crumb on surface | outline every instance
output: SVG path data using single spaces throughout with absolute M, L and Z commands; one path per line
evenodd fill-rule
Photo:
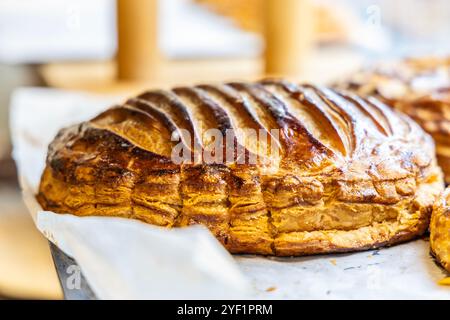
M 274 286 L 268 288 L 267 287 L 266 292 L 272 292 L 276 290 L 277 288 Z
M 330 263 L 336 266 L 337 265 L 337 261 L 334 259 L 332 259 L 331 258 Z

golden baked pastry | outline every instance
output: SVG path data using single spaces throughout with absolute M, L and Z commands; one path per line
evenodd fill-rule
M 178 88 L 168 91 L 148 91 L 104 112 L 92 120 L 61 130 L 49 147 L 47 165 L 43 174 L 37 198 L 44 209 L 83 216 L 95 215 L 134 218 L 159 226 L 172 227 L 200 224 L 207 226 L 229 251 L 235 253 L 253 253 L 284 256 L 360 250 L 388 245 L 412 239 L 426 231 L 435 197 L 443 190 L 442 174 L 436 163 L 433 140 L 416 123 L 373 98 L 363 99 L 353 94 L 307 85 L 298 85 L 282 81 L 267 81 L 256 83 L 235 83 Z M 223 137 L 234 133 L 234 138 L 225 140 L 221 148 L 209 148 L 217 142 L 207 134 L 209 128 Z M 185 153 L 184 163 L 178 160 L 180 144 Z M 254 129 L 259 135 L 248 134 L 247 128 Z M 228 161 L 218 161 L 220 155 Z M 212 158 L 205 157 L 212 150 Z
M 363 96 L 372 95 L 389 105 L 407 114 L 423 127 L 427 132 L 431 134 L 436 142 L 438 162 L 444 171 L 446 183 L 450 183 L 450 58 L 417 58 L 383 64 L 371 69 L 365 70 L 353 75 L 350 79 L 338 84 L 337 87 L 343 89 L 349 89 Z
M 431 251 L 436 258 L 449 273 L 450 271 L 450 188 L 448 188 L 437 200 L 434 206 L 430 226 L 430 237 Z

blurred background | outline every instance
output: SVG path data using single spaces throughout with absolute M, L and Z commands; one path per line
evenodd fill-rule
M 12 159 L 8 122 L 10 101 L 16 89 L 26 87 L 44 87 L 109 95 L 130 95 L 144 89 L 167 87 L 174 85 L 235 80 L 250 80 L 270 76 L 282 76 L 298 81 L 308 81 L 323 83 L 334 81 L 374 61 L 407 56 L 448 54 L 450 50 L 450 0 L 245 0 L 32 0 L 0 0 L 0 298 L 62 298 L 61 292 L 49 250 L 47 241 L 36 231 L 32 221 L 22 202 Z

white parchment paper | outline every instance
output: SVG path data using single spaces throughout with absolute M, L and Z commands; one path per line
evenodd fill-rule
M 430 256 L 428 242 L 422 239 L 385 249 L 349 254 L 329 255 L 295 258 L 271 258 L 247 255 L 231 257 L 205 228 L 198 226 L 180 229 L 167 230 L 132 220 L 107 217 L 78 217 L 43 211 L 34 198 L 45 162 L 47 146 L 60 128 L 92 117 L 111 105 L 121 101 L 121 97 L 104 97 L 40 88 L 20 88 L 13 94 L 11 105 L 11 129 L 14 148 L 13 155 L 18 167 L 24 200 L 39 230 L 67 254 L 77 261 L 90 285 L 99 298 L 152 299 L 240 298 L 293 299 L 450 299 L 450 287 L 439 286 L 436 282 L 446 276 L 443 270 L 436 265 Z

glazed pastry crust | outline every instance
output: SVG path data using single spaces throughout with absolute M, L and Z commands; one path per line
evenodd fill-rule
M 450 188 L 448 188 L 437 200 L 434 206 L 430 226 L 430 237 L 431 251 L 441 265 L 450 273 Z
M 138 219 L 158 226 L 179 227 L 195 224 L 204 224 L 230 252 L 285 256 L 361 250 L 388 245 L 408 240 L 423 234 L 427 229 L 434 199 L 443 189 L 442 174 L 436 163 L 433 140 L 416 123 L 373 98 L 363 99 L 354 94 L 306 85 L 298 85 L 282 81 L 264 81 L 257 83 L 236 83 L 177 88 L 169 91 L 149 91 L 108 110 L 91 120 L 60 131 L 49 147 L 47 165 L 43 174 L 37 198 L 44 209 L 60 213 L 69 213 L 81 216 L 115 216 Z M 237 134 L 235 144 L 224 146 L 224 151 L 241 147 L 248 158 L 253 153 L 270 162 L 243 163 L 235 159 L 225 163 L 210 163 L 202 159 L 196 163 L 175 163 L 171 155 L 178 142 L 173 141 L 174 133 L 189 150 L 198 146 L 205 151 L 211 141 L 202 129 L 218 128 L 223 135 L 228 129 Z M 254 128 L 267 133 L 274 129 L 280 130 L 279 138 L 270 137 L 268 144 L 280 146 L 278 155 L 269 154 L 250 136 L 238 133 L 240 128 Z M 183 138 L 182 130 L 191 134 L 192 141 Z
M 436 143 L 438 162 L 444 171 L 446 183 L 450 183 L 450 58 L 421 58 L 407 59 L 379 65 L 372 69 L 364 70 L 353 75 L 348 79 L 340 83 L 336 87 L 353 91 L 360 95 L 367 96 L 374 96 L 391 106 L 401 111 L 409 116 L 419 124 L 433 137 Z

